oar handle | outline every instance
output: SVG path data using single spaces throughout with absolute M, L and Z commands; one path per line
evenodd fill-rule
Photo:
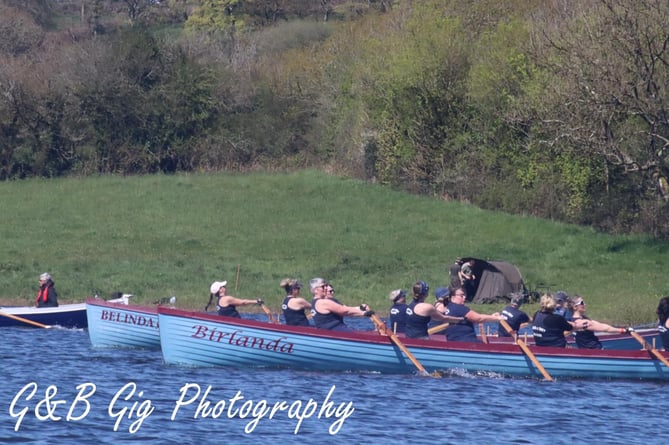
M 434 334 L 442 331 L 448 327 L 449 325 L 449 323 L 443 323 L 441 324 L 440 324 L 428 329 L 428 334 Z
M 669 361 L 657 350 L 647 343 L 643 337 L 634 331 L 629 331 L 630 335 L 634 338 L 641 344 L 643 348 L 648 350 L 651 354 L 661 361 L 665 366 L 669 367 Z
M 487 335 L 485 331 L 485 327 L 484 323 L 480 323 L 478 324 L 479 328 L 479 331 L 481 339 L 482 342 L 487 344 L 488 342 Z

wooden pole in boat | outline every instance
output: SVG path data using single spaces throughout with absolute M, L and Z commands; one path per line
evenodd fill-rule
M 669 367 L 669 361 L 657 350 L 647 343 L 643 337 L 634 331 L 629 331 L 630 335 L 636 339 L 640 343 L 644 349 L 647 349 L 650 353 L 661 361 L 665 364 L 665 366 Z
M 0 315 L 3 316 L 20 321 L 27 324 L 34 325 L 34 326 L 47 329 L 52 327 L 52 326 L 33 321 L 22 317 L 7 313 L 3 311 L 0 311 Z
M 398 346 L 411 361 L 418 370 L 420 375 L 426 376 L 441 377 L 437 374 L 433 375 L 428 373 L 424 367 L 406 347 L 392 331 L 388 329 L 384 322 L 379 319 L 375 314 L 371 314 L 370 318 L 374 323 L 379 331 L 384 333 L 390 338 L 393 343 Z
M 483 323 L 479 323 L 479 329 L 481 340 L 482 342 L 487 344 L 488 342 L 487 335 L 485 331 L 485 327 Z
M 440 324 L 428 329 L 428 334 L 432 334 L 440 332 L 447 328 L 449 325 L 449 323 L 443 323 L 441 324 Z
M 553 379 L 522 339 L 516 337 L 516 341 L 522 350 L 530 359 L 539 370 L 547 381 L 553 381 Z M 513 329 L 509 325 L 507 321 L 502 318 L 499 322 L 502 326 L 509 334 L 509 335 L 513 336 Z
M 237 271 L 236 270 L 235 288 L 235 292 L 236 292 L 238 288 L 238 284 L 240 275 L 240 264 L 238 264 Z

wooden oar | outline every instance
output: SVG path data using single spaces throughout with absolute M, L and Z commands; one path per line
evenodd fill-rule
M 485 331 L 485 327 L 483 323 L 479 323 L 479 329 L 481 340 L 483 343 L 487 344 L 488 342 L 487 335 Z
M 440 324 L 428 329 L 428 334 L 434 334 L 442 331 L 448 327 L 449 325 L 449 323 L 443 323 L 441 324 Z
M 553 381 L 553 379 L 522 339 L 516 336 L 516 342 L 527 356 L 528 356 L 547 381 Z M 514 331 L 509 325 L 506 320 L 502 319 L 499 322 L 502 327 L 510 334 L 508 335 L 514 336 Z
M 419 374 L 422 376 L 427 376 L 440 377 L 438 374 L 430 375 L 423 366 L 398 338 L 390 329 L 388 329 L 384 322 L 379 319 L 374 313 L 370 317 L 376 326 L 379 331 L 384 333 L 390 338 L 393 343 L 398 346 L 411 361 L 418 370 Z
M 270 309 L 263 303 L 259 303 L 261 307 L 265 313 L 268 317 L 270 322 L 276 324 L 280 323 L 279 322 L 278 320 L 274 318 L 273 314 L 272 314 Z
M 641 344 L 644 349 L 646 349 L 654 356 L 664 363 L 665 366 L 669 367 L 669 361 L 657 350 L 647 343 L 643 337 L 637 333 L 631 330 L 630 335 L 633 337 Z
M 17 320 L 27 324 L 34 325 L 34 326 L 46 329 L 53 327 L 51 326 L 36 322 L 22 317 L 7 313 L 3 311 L 0 311 L 0 315 L 3 316 Z

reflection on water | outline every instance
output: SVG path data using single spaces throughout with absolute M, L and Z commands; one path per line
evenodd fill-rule
M 477 376 L 453 369 L 445 378 L 374 374 L 324 373 L 298 371 L 176 367 L 163 365 L 160 351 L 92 349 L 86 331 L 4 328 L 0 354 L 4 382 L 0 390 L 0 443 L 66 443 L 91 444 L 109 440 L 115 443 L 172 444 L 269 443 L 377 444 L 406 442 L 414 444 L 483 444 L 502 443 L 523 444 L 622 443 L 661 444 L 669 440 L 664 427 L 663 397 L 669 388 L 666 383 L 647 382 L 563 380 L 552 383 L 529 379 L 511 379 L 493 375 Z

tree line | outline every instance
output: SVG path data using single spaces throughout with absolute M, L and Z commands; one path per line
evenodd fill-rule
M 668 92 L 669 3 L 658 0 L 480 0 L 223 0 L 0 0 L 0 180 L 71 175 L 167 173 L 190 171 L 320 168 L 421 194 L 472 203 L 479 207 L 587 225 L 613 233 L 645 233 L 662 240 L 669 238 Z

